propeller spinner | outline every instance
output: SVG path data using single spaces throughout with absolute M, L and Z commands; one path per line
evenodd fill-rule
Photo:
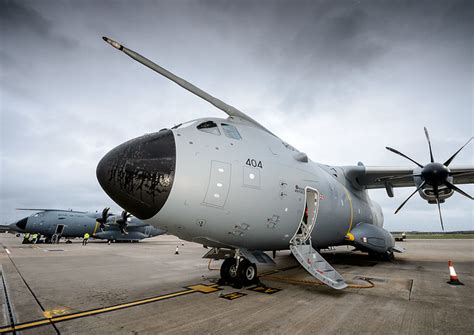
M 428 142 L 431 162 L 423 166 L 423 165 L 395 149 L 386 146 L 386 149 L 407 159 L 414 163 L 421 168 L 421 172 L 417 174 L 383 178 L 384 182 L 385 181 L 409 177 L 417 177 L 421 178 L 422 182 L 412 194 L 399 206 L 395 212 L 396 215 L 401 209 L 415 193 L 419 192 L 423 187 L 428 186 L 432 187 L 436 200 L 442 229 L 444 232 L 444 227 L 440 205 L 439 190 L 440 186 L 444 186 L 461 194 L 469 199 L 474 200 L 474 198 L 450 182 L 450 177 L 461 175 L 466 172 L 451 172 L 449 166 L 458 153 L 474 138 L 472 137 L 446 161 L 442 165 L 442 163 L 435 162 L 432 150 L 431 143 L 428 131 L 426 127 L 424 127 L 425 135 Z

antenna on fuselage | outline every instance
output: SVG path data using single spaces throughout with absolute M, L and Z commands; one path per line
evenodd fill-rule
M 244 113 L 232 106 L 212 96 L 194 85 L 172 73 L 143 56 L 113 40 L 104 36 L 103 40 L 110 44 L 115 48 L 123 52 L 135 60 L 172 81 L 192 93 L 203 99 L 232 117 L 236 117 L 241 118 L 253 124 L 271 134 L 276 136 L 256 121 Z

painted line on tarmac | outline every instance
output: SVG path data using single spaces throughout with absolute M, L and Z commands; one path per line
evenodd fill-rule
M 1 282 L 3 289 L 3 294 L 4 302 L 10 323 L 10 326 L 14 326 L 16 321 L 16 318 L 12 307 L 11 304 L 8 287 L 5 278 L 3 268 L 3 267 L 0 263 L 0 270 Z M 12 333 L 15 334 L 15 332 Z
M 198 292 L 206 294 L 216 292 L 223 289 L 220 289 L 217 284 L 205 285 L 207 284 L 200 284 L 189 286 L 184 290 L 157 296 L 120 304 L 73 313 L 58 316 L 17 324 L 13 326 L 6 326 L 0 327 L 0 333 L 5 333 L 29 329 L 53 323 L 60 322 L 96 315 L 114 311 L 133 307 L 155 302 L 187 295 Z M 47 316 L 49 311 L 45 311 Z
M 1 243 L 0 244 L 5 250 L 6 250 L 8 255 L 7 255 L 11 263 L 23 282 L 30 293 L 42 311 L 46 311 L 45 310 L 43 306 L 30 286 L 22 274 L 11 256 L 9 251 L 6 246 Z M 59 330 L 56 327 L 53 322 L 49 322 L 54 329 L 57 334 L 60 334 Z M 14 329 L 12 330 L 13 334 L 16 334 L 15 328 L 16 326 L 15 324 L 11 324 L 10 328 Z

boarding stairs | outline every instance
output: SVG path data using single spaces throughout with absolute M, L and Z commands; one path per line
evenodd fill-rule
M 335 289 L 343 289 L 347 287 L 344 279 L 318 252 L 312 247 L 311 238 L 311 233 L 315 225 L 318 213 L 320 196 L 317 190 L 306 186 L 306 197 L 307 215 L 304 214 L 296 233 L 290 241 L 290 250 L 301 265 L 313 276 L 325 284 Z

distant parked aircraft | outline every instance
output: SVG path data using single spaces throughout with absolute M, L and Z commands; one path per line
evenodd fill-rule
M 165 231 L 144 223 L 130 214 L 124 211 L 120 216 L 109 213 L 109 208 L 105 208 L 102 213 L 84 212 L 68 210 L 48 209 L 19 209 L 22 210 L 34 210 L 38 212 L 9 225 L 11 230 L 22 233 L 37 233 L 45 237 L 47 242 L 51 241 L 53 237 L 62 238 L 83 237 L 85 233 L 89 233 L 91 237 L 113 241 L 137 241 L 142 239 L 159 235 L 165 233 Z

